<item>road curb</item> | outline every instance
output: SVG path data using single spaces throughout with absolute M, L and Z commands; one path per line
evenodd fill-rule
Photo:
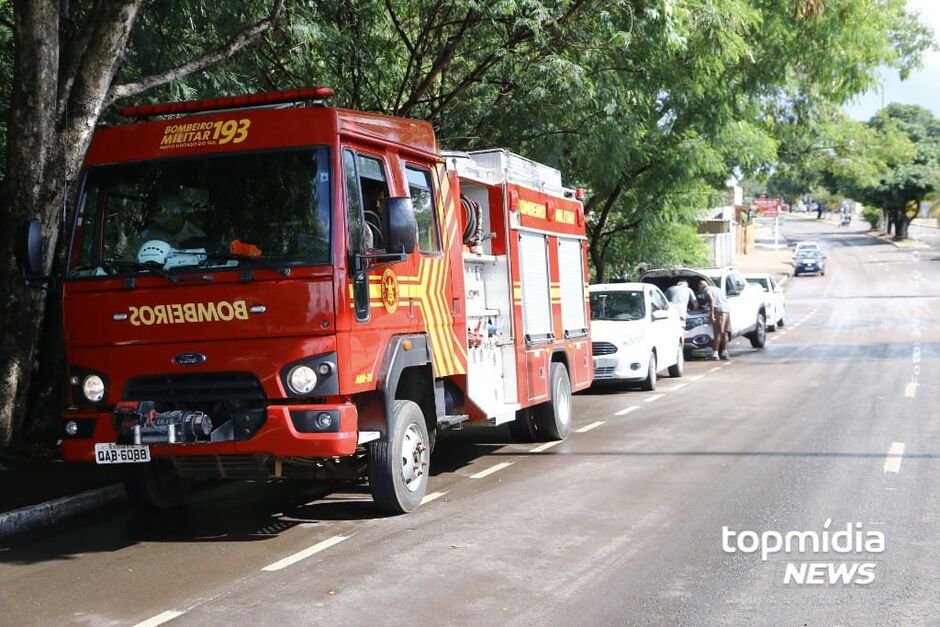
M 122 501 L 126 498 L 123 486 L 116 484 L 92 490 L 3 513 L 0 513 L 0 538 L 55 524 L 93 509 Z
M 876 239 L 884 243 L 889 244 L 897 248 L 906 249 L 923 249 L 930 248 L 930 245 L 912 238 L 908 238 L 899 242 L 868 231 L 863 234 Z

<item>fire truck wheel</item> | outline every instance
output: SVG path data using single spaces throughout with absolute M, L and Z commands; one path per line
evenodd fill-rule
M 572 398 L 570 381 L 566 367 L 558 362 L 552 362 L 550 373 L 550 401 L 536 406 L 531 409 L 538 431 L 542 438 L 547 441 L 565 439 L 570 432 L 572 420 Z
M 521 442 L 532 442 L 537 441 L 538 437 L 535 424 L 529 410 L 524 408 L 517 411 L 515 419 L 509 423 L 509 427 L 511 434 L 516 441 Z
M 129 502 L 136 508 L 146 511 L 158 511 L 170 509 L 179 506 L 185 498 L 189 488 L 189 482 L 183 479 L 178 475 L 170 462 L 157 459 L 148 463 L 136 464 L 126 464 L 122 466 L 122 478 Z
M 419 406 L 411 401 L 393 401 L 392 409 L 393 413 L 388 440 L 370 443 L 368 459 L 370 489 L 376 506 L 383 511 L 394 514 L 406 513 L 417 507 L 425 494 L 428 478 L 430 451 L 430 443 L 425 418 Z

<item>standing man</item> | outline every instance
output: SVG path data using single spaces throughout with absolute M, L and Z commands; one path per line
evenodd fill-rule
M 699 279 L 696 285 L 696 292 L 705 294 L 707 304 L 710 308 L 710 318 L 713 329 L 713 349 L 710 359 L 715 360 L 729 360 L 727 331 L 729 324 L 729 305 L 726 297 L 722 290 L 710 284 L 704 279 Z
M 671 305 L 678 309 L 680 319 L 684 329 L 689 310 L 698 308 L 698 303 L 694 293 L 688 286 L 687 280 L 679 280 L 676 284 L 666 289 L 665 294 Z

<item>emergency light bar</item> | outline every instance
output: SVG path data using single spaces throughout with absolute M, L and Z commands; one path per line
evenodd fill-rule
M 217 98 L 125 107 L 119 110 L 122 116 L 132 118 L 142 118 L 158 115 L 177 114 L 283 103 L 305 100 L 319 100 L 329 98 L 334 95 L 334 89 L 327 87 L 310 87 L 299 89 Z

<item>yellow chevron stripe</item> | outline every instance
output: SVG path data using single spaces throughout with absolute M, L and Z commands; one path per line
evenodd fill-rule
M 440 373 L 446 372 L 447 369 L 440 338 L 439 325 L 434 312 L 430 303 L 430 294 L 436 287 L 431 283 L 435 264 L 422 260 L 422 292 L 419 301 L 425 326 L 431 342 L 435 362 L 434 367 Z

